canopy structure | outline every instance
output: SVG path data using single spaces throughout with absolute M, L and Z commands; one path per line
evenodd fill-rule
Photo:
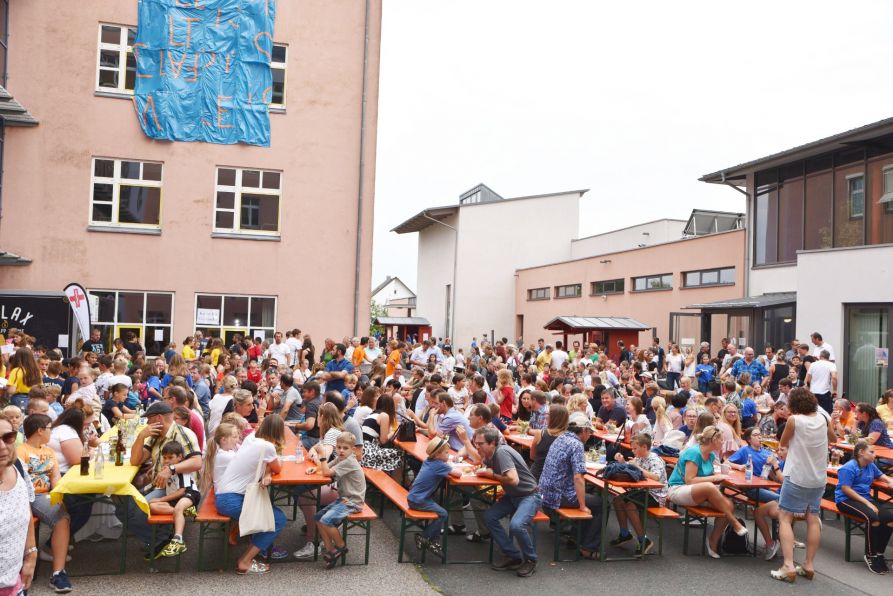
M 422 317 L 378 317 L 373 320 L 373 324 L 384 327 L 385 336 L 405 340 L 411 339 L 416 340 L 428 339 L 431 335 L 431 325 L 429 321 Z
M 639 343 L 639 332 L 650 330 L 652 326 L 628 317 L 594 317 L 560 316 L 553 319 L 544 325 L 545 329 L 559 332 L 563 337 L 566 347 L 568 335 L 582 335 L 584 341 L 589 342 L 595 341 L 604 346 L 607 354 L 615 360 L 619 358 L 620 352 L 619 342 L 623 342 L 626 347 Z
M 793 340 L 796 327 L 796 292 L 778 292 L 705 303 L 686 305 L 683 309 L 699 309 L 702 315 L 726 315 L 731 323 L 727 333 L 729 338 L 734 338 L 738 347 L 751 346 L 784 346 Z
M 703 311 L 722 312 L 741 310 L 747 310 L 760 309 L 773 306 L 791 304 L 796 302 L 796 292 L 783 292 L 781 293 L 772 293 L 755 296 L 724 300 L 707 303 L 694 304 L 682 307 L 686 309 L 699 309 Z

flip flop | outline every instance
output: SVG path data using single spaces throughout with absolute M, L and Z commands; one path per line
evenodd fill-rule
M 345 547 L 335 549 L 335 550 L 330 553 L 330 557 L 327 561 L 326 565 L 326 569 L 333 569 L 337 564 L 339 560 L 342 556 L 347 554 L 349 548 Z
M 267 573 L 270 569 L 270 566 L 252 559 L 251 565 L 247 569 L 243 570 L 237 568 L 236 572 L 238 575 L 261 574 Z

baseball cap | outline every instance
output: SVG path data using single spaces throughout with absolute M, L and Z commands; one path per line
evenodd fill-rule
M 584 429 L 593 430 L 590 419 L 582 412 L 574 412 L 569 418 L 568 425 L 580 429 Z

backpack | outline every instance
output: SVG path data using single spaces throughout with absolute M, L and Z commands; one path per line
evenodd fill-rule
M 601 476 L 608 480 L 612 480 L 624 482 L 638 482 L 644 480 L 644 475 L 640 469 L 628 463 L 622 463 L 611 460 L 601 472 Z
M 738 555 L 751 554 L 750 547 L 748 541 L 747 535 L 743 536 L 736 534 L 731 524 L 725 528 L 719 546 L 719 550 L 722 555 Z M 744 520 L 738 518 L 739 523 L 744 524 Z

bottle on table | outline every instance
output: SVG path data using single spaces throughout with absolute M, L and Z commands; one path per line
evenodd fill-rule
M 117 440 L 115 446 L 115 466 L 123 466 L 123 458 L 125 450 L 123 433 L 121 428 L 119 425 L 117 435 Z
M 90 449 L 87 441 L 84 441 L 83 446 L 80 462 L 80 475 L 85 476 L 89 475 L 90 457 Z
M 303 463 L 305 459 L 304 451 L 302 446 L 299 441 L 299 443 L 296 449 L 295 456 L 295 461 L 298 463 Z
M 606 452 L 606 448 L 603 442 L 599 448 L 598 455 L 598 463 L 604 465 L 606 464 L 606 460 L 607 456 Z
M 102 479 L 104 470 L 105 460 L 104 450 L 100 447 L 96 451 L 95 459 L 94 464 L 94 479 Z
M 753 479 L 753 464 L 751 455 L 748 455 L 747 462 L 745 466 L 745 482 L 751 483 Z

